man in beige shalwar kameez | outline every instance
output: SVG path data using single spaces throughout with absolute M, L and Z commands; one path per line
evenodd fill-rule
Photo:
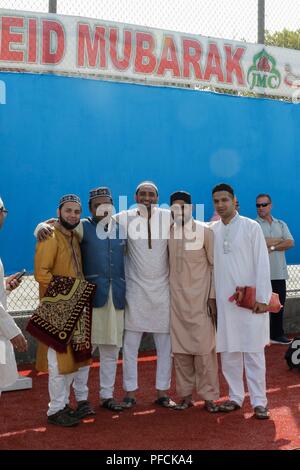
M 171 342 L 175 368 L 177 393 L 183 398 L 182 402 L 173 409 L 183 410 L 193 405 L 192 394 L 195 389 L 197 393 L 205 402 L 205 409 L 210 412 L 217 412 L 218 408 L 214 401 L 219 398 L 218 365 L 215 344 L 215 329 L 216 307 L 213 280 L 213 232 L 204 224 L 192 218 L 192 212 L 191 197 L 189 193 L 181 191 L 171 194 L 171 200 L 172 212 L 174 223 L 171 229 L 169 244 L 170 271 L 171 315 Z

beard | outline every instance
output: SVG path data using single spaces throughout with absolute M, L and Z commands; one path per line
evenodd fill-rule
M 71 224 L 68 222 L 60 215 L 59 218 L 59 220 L 61 224 L 64 228 L 68 230 L 72 230 L 76 228 L 80 222 L 80 220 L 76 223 L 75 224 Z

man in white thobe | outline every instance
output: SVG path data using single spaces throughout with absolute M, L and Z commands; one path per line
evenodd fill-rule
M 1 390 L 15 383 L 18 377 L 17 367 L 13 347 L 19 352 L 23 352 L 27 350 L 27 342 L 20 329 L 7 311 L 7 294 L 20 285 L 20 281 L 16 278 L 18 273 L 10 276 L 4 281 L 4 271 L 2 262 L 0 258 L 0 397 L 1 395 Z M 8 212 L 5 208 L 2 200 L 0 197 L 0 228 L 2 227 L 5 218 Z
M 271 286 L 268 254 L 262 230 L 257 222 L 239 215 L 235 208 L 234 190 L 228 185 L 220 184 L 213 189 L 213 195 L 214 207 L 222 219 L 211 225 L 215 235 L 214 258 L 216 295 L 218 315 L 217 344 L 217 352 L 221 353 L 222 372 L 229 386 L 229 400 L 219 407 L 220 411 L 229 412 L 241 407 L 244 399 L 243 369 L 245 371 L 251 404 L 254 409 L 254 416 L 259 419 L 266 419 L 270 417 L 267 406 L 265 374 L 266 376 L 264 349 L 269 342 L 269 315 L 266 310 L 272 294 Z M 256 303 L 252 311 L 238 306 L 229 302 L 229 298 L 235 291 L 237 286 L 252 286 L 256 288 Z
M 176 404 L 168 397 L 167 392 L 170 387 L 172 366 L 171 357 L 170 324 L 169 273 L 168 250 L 168 238 L 170 226 L 170 211 L 156 207 L 158 199 L 158 188 L 151 182 L 143 182 L 137 188 L 136 193 L 137 209 L 122 212 L 116 216 L 119 224 L 127 230 L 127 253 L 125 257 L 126 298 L 125 311 L 125 325 L 123 349 L 123 385 L 126 395 L 123 402 L 123 406 L 129 408 L 136 403 L 135 393 L 138 388 L 137 367 L 138 352 L 143 333 L 148 332 L 153 334 L 157 355 L 156 385 L 157 397 L 156 403 L 164 407 L 172 407 Z

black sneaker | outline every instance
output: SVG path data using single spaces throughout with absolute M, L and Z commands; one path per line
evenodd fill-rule
M 71 416 L 65 408 L 61 410 L 56 413 L 49 416 L 48 417 L 48 423 L 65 427 L 72 427 L 77 426 L 80 422 L 80 420 L 74 416 Z
M 288 345 L 292 343 L 292 340 L 287 338 L 288 337 L 282 336 L 280 337 L 279 337 L 275 339 L 271 339 L 270 342 L 272 344 L 277 344 Z
M 88 416 L 93 416 L 96 414 L 95 411 L 92 406 L 87 400 L 82 400 L 84 401 L 79 401 L 77 405 L 77 409 L 74 412 L 74 416 L 79 419 L 82 419 Z

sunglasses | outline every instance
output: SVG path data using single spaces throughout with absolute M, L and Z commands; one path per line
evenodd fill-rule
M 257 203 L 256 206 L 258 208 L 262 207 L 266 207 L 271 203 Z

